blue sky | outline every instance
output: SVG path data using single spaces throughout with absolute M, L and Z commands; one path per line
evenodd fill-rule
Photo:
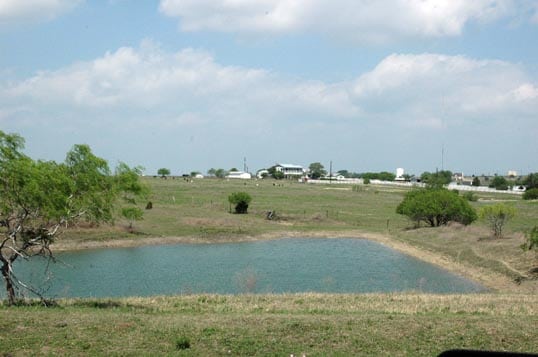
M 242 167 L 244 156 L 251 172 L 278 162 L 306 165 L 318 161 L 333 168 L 358 172 L 392 170 L 401 167 L 414 174 L 443 168 L 470 174 L 505 174 L 509 169 L 524 173 L 538 171 L 538 0 L 180 0 L 143 1 L 127 0 L 0 0 L 0 130 L 22 134 L 26 139 L 27 153 L 35 158 L 61 161 L 73 144 L 86 143 L 113 166 L 119 161 L 145 166 L 147 174 L 154 174 L 159 167 L 167 167 L 175 174 L 219 168 Z

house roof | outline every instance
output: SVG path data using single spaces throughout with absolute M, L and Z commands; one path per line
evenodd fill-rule
M 280 166 L 284 168 L 293 169 L 303 169 L 303 167 L 299 165 L 289 164 L 278 164 L 275 166 Z

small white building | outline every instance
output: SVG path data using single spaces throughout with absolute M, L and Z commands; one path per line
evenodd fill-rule
M 231 171 L 233 172 L 229 172 L 229 173 L 226 177 L 226 178 L 231 179 L 251 179 L 252 177 L 250 173 L 239 171 Z

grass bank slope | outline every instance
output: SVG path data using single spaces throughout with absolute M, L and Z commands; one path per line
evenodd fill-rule
M 46 308 L 38 306 L 0 307 L 2 315 L 0 341 L 0 351 L 13 355 L 280 355 L 324 356 L 328 355 L 433 356 L 446 349 L 461 348 L 538 352 L 535 336 L 538 323 L 538 297 L 525 295 L 449 295 L 377 294 L 355 295 L 299 294 L 295 295 L 243 295 L 237 296 L 203 295 L 105 300 L 61 300 L 58 307 Z

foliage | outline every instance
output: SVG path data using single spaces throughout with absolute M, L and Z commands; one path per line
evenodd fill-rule
M 538 199 L 538 188 L 530 188 L 532 189 L 528 189 L 523 193 L 522 198 L 525 200 L 531 200 Z
M 489 185 L 490 188 L 494 188 L 497 190 L 508 190 L 508 181 L 502 176 L 495 176 L 491 181 Z
M 240 214 L 246 214 L 248 209 L 248 206 L 252 199 L 250 195 L 248 193 L 244 192 L 235 192 L 229 195 L 228 200 L 231 204 L 235 205 L 235 213 Z
M 478 177 L 474 177 L 472 181 L 472 186 L 477 187 L 481 186 L 481 182 L 479 178 Z
M 437 188 L 441 188 L 445 185 L 449 185 L 452 180 L 452 172 L 447 170 L 442 170 L 434 173 L 426 172 L 422 173 L 420 179 L 421 177 L 421 182 L 425 183 L 428 187 Z
M 475 210 L 471 207 L 467 201 L 454 192 L 442 188 L 438 189 L 419 189 L 410 191 L 405 195 L 404 199 L 397 207 L 396 212 L 406 216 L 416 223 L 417 227 L 423 221 L 433 227 L 445 225 L 450 221 L 458 222 L 467 225 L 476 220 L 477 216 Z
M 236 168 L 234 167 L 230 169 L 229 172 L 236 172 L 240 171 Z
M 538 188 L 538 172 L 536 173 L 532 173 L 527 176 L 524 180 L 523 183 L 526 187 L 528 189 L 533 189 Z
M 215 176 L 218 178 L 225 178 L 228 173 L 227 171 L 221 168 L 215 170 Z
M 87 145 L 75 145 L 66 157 L 65 163 L 59 164 L 52 161 L 35 161 L 22 153 L 24 142 L 23 138 L 15 134 L 6 134 L 0 130 L 0 221 L 2 238 L 0 238 L 0 258 L 2 275 L 5 283 L 9 305 L 15 303 L 17 294 L 23 288 L 41 297 L 37 290 L 17 279 L 14 273 L 13 264 L 19 258 L 27 259 L 34 256 L 53 257 L 50 245 L 58 234 L 66 227 L 83 219 L 90 223 L 111 222 L 114 217 L 116 198 L 128 190 L 124 197 L 137 194 L 125 182 L 126 177 L 115 177 L 111 175 L 106 161 L 94 155 Z M 126 164 L 122 170 L 127 168 Z
M 143 217 L 143 212 L 141 206 L 149 194 L 149 188 L 140 181 L 139 177 L 141 176 L 143 169 L 142 167 L 137 167 L 131 168 L 123 162 L 120 162 L 115 171 L 115 187 L 121 200 L 119 201 L 121 215 L 129 221 L 129 228 L 132 229 L 134 221 L 140 221 Z
M 530 250 L 535 249 L 533 250 L 538 250 L 538 226 L 534 226 L 531 230 L 527 232 L 526 237 L 526 242 L 521 247 L 525 250 Z
M 467 191 L 469 192 L 466 192 L 462 195 L 467 201 L 474 202 L 478 201 L 478 198 L 474 192 Z
M 502 232 L 505 225 L 510 219 L 514 218 L 516 214 L 516 208 L 500 203 L 498 204 L 486 206 L 481 208 L 479 214 L 480 218 L 486 221 L 492 230 L 493 234 L 496 238 L 501 238 L 503 233 Z
M 169 175 L 170 175 L 170 170 L 167 168 L 160 168 L 159 170 L 158 168 L 157 174 L 164 178 L 165 177 Z
M 360 174 L 360 177 L 364 180 L 375 180 L 388 181 L 392 181 L 396 178 L 395 174 L 388 172 L 385 171 L 377 173 L 373 172 L 369 172 Z
M 371 182 L 370 178 L 366 177 L 367 178 L 363 178 L 363 184 L 370 184 Z
M 216 169 L 214 168 L 210 168 L 207 172 L 208 176 L 215 176 L 216 172 Z
M 328 173 L 327 172 L 322 164 L 318 162 L 314 162 L 309 165 L 310 177 L 313 179 L 318 179 L 321 177 L 326 175 Z

